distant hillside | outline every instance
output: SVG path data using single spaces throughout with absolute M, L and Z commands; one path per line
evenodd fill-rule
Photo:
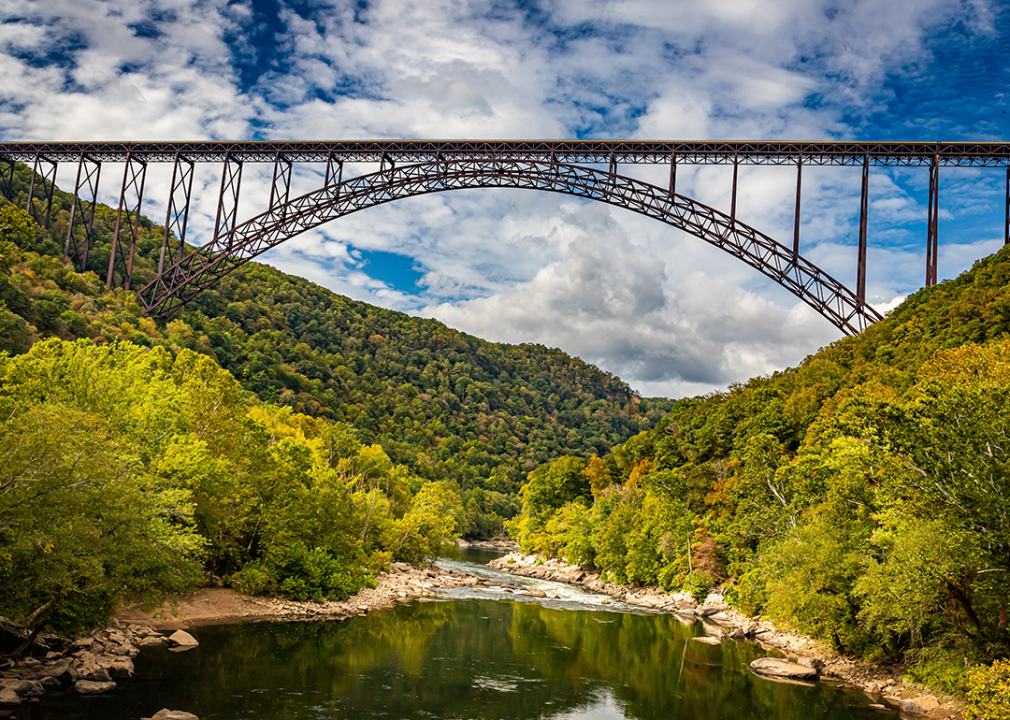
M 530 468 L 561 455 L 603 453 L 640 431 L 653 426 L 671 404 L 664 400 L 639 400 L 622 380 L 559 350 L 541 346 L 490 343 L 427 320 L 357 302 L 258 263 L 250 263 L 199 296 L 188 309 L 166 323 L 148 320 L 128 292 L 107 290 L 98 280 L 105 277 L 116 209 L 98 206 L 87 274 L 78 275 L 61 264 L 72 196 L 57 190 L 49 231 L 36 227 L 16 240 L 27 253 L 27 271 L 0 280 L 0 298 L 5 304 L 6 325 L 0 331 L 0 349 L 22 353 L 37 339 L 56 335 L 65 339 L 89 337 L 101 342 L 124 338 L 139 344 L 192 349 L 212 357 L 262 399 L 290 406 L 301 413 L 344 421 L 357 430 L 361 442 L 379 442 L 395 462 L 402 463 L 424 478 L 457 480 L 470 501 L 471 534 L 488 534 L 500 527 L 500 520 L 484 521 L 483 516 L 509 517 L 515 510 L 514 493 Z M 153 277 L 163 229 L 142 217 L 134 274 L 135 288 Z M 15 180 L 15 206 L 24 207 L 31 173 L 20 165 Z

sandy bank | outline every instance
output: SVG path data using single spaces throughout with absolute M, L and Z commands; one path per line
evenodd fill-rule
M 197 626 L 264 620 L 289 620 L 340 619 L 392 607 L 398 602 L 403 602 L 419 597 L 433 595 L 438 589 L 477 584 L 477 580 L 472 575 L 431 568 L 417 568 L 404 563 L 393 563 L 389 573 L 382 572 L 376 577 L 377 588 L 366 588 L 346 601 L 300 602 L 276 598 L 246 596 L 234 590 L 221 588 L 204 588 L 191 595 L 181 595 L 176 598 L 174 607 L 169 603 L 150 611 L 134 606 L 121 609 L 114 617 L 122 623 L 142 625 L 162 630 L 171 630 Z

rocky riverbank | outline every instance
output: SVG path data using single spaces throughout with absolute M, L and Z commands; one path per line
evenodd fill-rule
M 439 589 L 487 584 L 487 580 L 468 574 L 393 563 L 389 572 L 379 573 L 376 588 L 367 588 L 345 601 L 317 603 L 245 596 L 231 589 L 205 588 L 192 595 L 178 597 L 174 607 L 168 603 L 151 612 L 134 606 L 121 609 L 112 620 L 110 626 L 68 643 L 53 636 L 44 636 L 18 661 L 0 659 L 0 717 L 11 717 L 23 707 L 38 702 L 48 693 L 71 692 L 84 695 L 111 692 L 121 683 L 129 681 L 134 674 L 133 659 L 144 646 L 166 644 L 177 650 L 193 648 L 196 642 L 186 633 L 164 633 L 205 625 L 272 620 L 299 621 L 340 619 L 392 607 L 397 603 L 436 594 Z
M 769 650 L 779 651 L 797 664 L 815 670 L 820 680 L 835 685 L 862 689 L 878 709 L 896 708 L 910 715 L 921 715 L 936 720 L 960 720 L 962 705 L 954 698 L 930 694 L 904 682 L 900 668 L 880 666 L 839 654 L 825 644 L 807 637 L 777 628 L 774 624 L 759 617 L 749 617 L 728 606 L 720 593 L 712 593 L 700 604 L 688 593 L 666 593 L 657 587 L 635 588 L 601 581 L 600 573 L 567 564 L 558 559 L 550 559 L 513 552 L 489 563 L 492 568 L 516 575 L 580 585 L 594 591 L 610 595 L 629 605 L 696 618 L 704 623 L 706 634 L 694 640 L 711 643 L 750 640 Z
M 470 540 L 460 539 L 456 541 L 459 548 L 473 548 L 493 550 L 497 550 L 505 552 L 518 551 L 518 544 L 514 541 L 505 539 L 485 540 Z

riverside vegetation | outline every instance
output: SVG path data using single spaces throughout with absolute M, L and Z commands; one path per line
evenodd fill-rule
M 441 325 L 353 302 L 253 262 L 223 280 L 168 324 L 145 318 L 130 293 L 103 288 L 94 272 L 76 273 L 61 262 L 70 197 L 57 191 L 51 230 L 40 229 L 12 204 L 0 205 L 0 345 L 4 440 L 0 510 L 0 582 L 17 589 L 0 611 L 33 627 L 68 628 L 97 623 L 125 593 L 151 596 L 188 586 L 204 572 L 222 575 L 248 590 L 311 597 L 352 592 L 392 558 L 417 559 L 434 554 L 458 533 L 487 538 L 506 525 L 523 548 L 601 569 L 611 581 L 703 592 L 719 583 L 740 609 L 791 623 L 847 652 L 907 665 L 911 678 L 959 694 L 984 665 L 1009 654 L 1010 534 L 1007 469 L 1010 369 L 1010 258 L 1006 249 L 956 279 L 913 295 L 886 320 L 809 357 L 800 366 L 707 396 L 679 401 L 638 400 L 620 380 L 553 349 L 485 343 Z M 151 277 L 162 230 L 143 219 L 134 284 Z M 114 210 L 99 206 L 89 271 L 106 267 Z M 92 520 L 88 525 L 43 510 L 60 498 Z M 28 170 L 18 167 L 15 203 L 24 204 Z M 39 473 L 43 456 L 54 469 Z
M 957 278 L 911 296 L 886 319 L 811 356 L 799 366 L 707 396 L 680 401 L 658 425 L 598 458 L 563 457 L 535 469 L 521 490 L 523 512 L 508 525 L 524 551 L 567 558 L 571 563 L 598 569 L 612 582 L 690 590 L 701 596 L 717 583 L 742 611 L 785 622 L 844 651 L 888 663 L 906 663 L 909 678 L 960 696 L 972 685 L 969 717 L 1010 718 L 1010 678 L 1003 663 L 977 670 L 1010 654 L 1010 254 L 1006 247 Z
M 421 562 L 435 558 L 458 536 L 491 537 L 519 510 L 516 489 L 530 467 L 563 454 L 603 452 L 656 421 L 670 402 L 639 400 L 622 381 L 556 349 L 488 343 L 428 321 L 358 303 L 252 262 L 166 324 L 145 317 L 132 292 L 106 289 L 94 271 L 107 264 L 115 210 L 98 205 L 88 272 L 78 273 L 62 261 L 71 196 L 56 191 L 50 229 L 39 227 L 23 209 L 31 173 L 18 165 L 13 203 L 0 199 L 0 542 L 0 612 L 8 650 L 16 650 L 43 629 L 70 633 L 102 624 L 125 597 L 149 600 L 218 580 L 250 593 L 275 593 L 295 599 L 344 598 L 365 586 L 391 561 Z M 133 284 L 151 278 L 163 231 L 142 217 Z

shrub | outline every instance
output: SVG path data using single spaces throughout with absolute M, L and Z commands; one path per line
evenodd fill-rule
M 978 666 L 968 671 L 968 683 L 967 704 L 964 716 L 966 720 L 1010 720 L 1010 660 L 997 660 L 990 666 Z
M 963 661 L 963 654 L 941 648 L 927 647 L 908 652 L 907 657 L 910 662 L 906 675 L 910 680 L 951 695 L 963 696 L 966 692 L 968 680 Z

